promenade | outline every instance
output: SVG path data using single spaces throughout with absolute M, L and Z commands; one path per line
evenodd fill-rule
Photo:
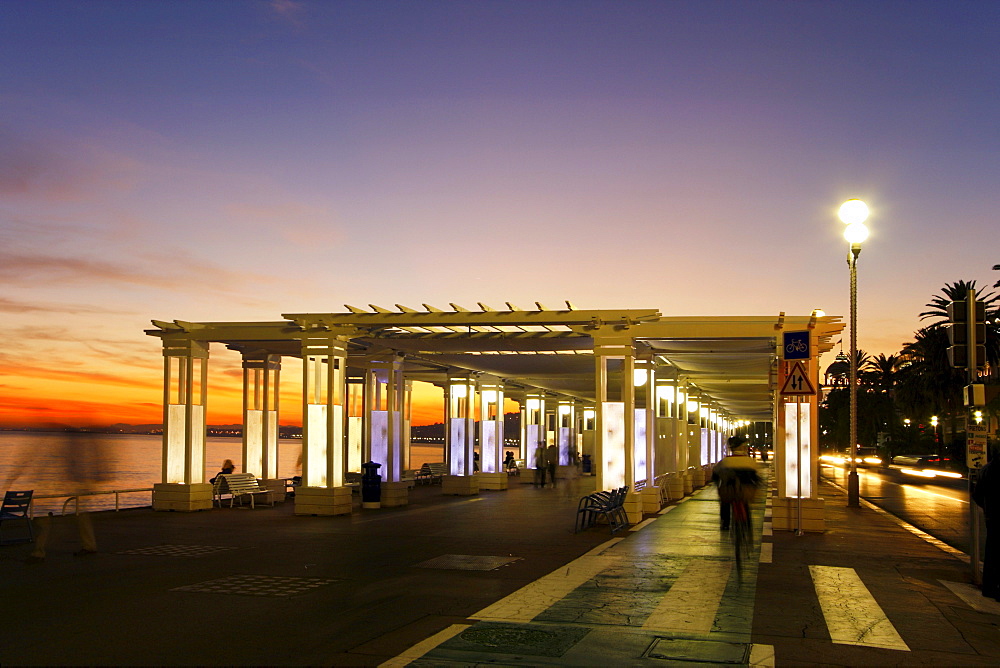
M 73 557 L 80 545 L 73 517 L 55 518 L 44 563 L 25 564 L 32 545 L 0 547 L 0 604 L 4 610 L 0 654 L 2 665 L 614 665 L 997 665 L 1000 661 L 1000 604 L 983 598 L 968 583 L 968 564 L 870 508 L 848 509 L 840 490 L 825 484 L 828 532 L 814 535 L 770 534 L 768 500 L 763 494 L 754 508 L 755 557 L 738 576 L 727 534 L 719 530 L 714 488 L 705 488 L 612 538 L 606 528 L 572 533 L 576 503 L 593 479 L 582 478 L 542 489 L 526 484 L 473 497 L 444 497 L 438 485 L 413 488 L 410 507 L 361 511 L 345 517 L 295 517 L 289 503 L 254 510 L 224 509 L 188 514 L 134 510 L 93 515 L 99 554 Z

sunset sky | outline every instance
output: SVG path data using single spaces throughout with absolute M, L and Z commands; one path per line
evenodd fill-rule
M 580 308 L 658 308 L 666 315 L 810 313 L 849 314 L 847 247 L 835 210 L 848 197 L 869 202 L 871 235 L 859 260 L 859 347 L 871 353 L 895 353 L 920 325 L 918 312 L 945 283 L 966 279 L 990 286 L 1000 278 L 997 216 L 1000 211 L 1000 2 L 544 1 L 90 1 L 4 0 L 0 12 L 0 424 L 160 422 L 160 341 L 142 334 L 151 320 L 276 320 L 281 313 L 341 311 L 344 305 L 549 304 L 570 300 Z M 210 423 L 238 422 L 239 357 L 213 347 Z M 438 421 L 440 408 L 426 401 L 415 422 Z M 296 405 L 284 404 L 284 422 L 297 422 Z

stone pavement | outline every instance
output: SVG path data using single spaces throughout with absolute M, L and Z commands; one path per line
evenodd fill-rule
M 728 533 L 719 531 L 715 493 L 710 486 L 612 538 L 605 527 L 572 533 L 576 502 L 593 482 L 586 477 L 541 490 L 526 483 L 473 497 L 443 497 L 438 486 L 415 487 L 408 508 L 368 510 L 337 518 L 295 517 L 289 504 L 253 510 L 221 509 L 187 515 L 140 510 L 93 514 L 99 554 L 73 558 L 80 545 L 73 518 L 55 518 L 43 563 L 25 564 L 31 545 L 0 547 L 0 664 L 5 665 L 626 665 L 997 665 L 1000 661 L 1000 604 L 983 598 L 968 583 L 968 563 L 871 508 L 848 509 L 840 490 L 824 485 L 828 532 L 814 535 L 770 534 L 768 500 L 762 495 L 754 510 L 754 558 L 738 574 Z

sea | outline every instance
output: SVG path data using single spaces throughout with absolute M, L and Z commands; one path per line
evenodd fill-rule
M 88 495 L 94 492 L 137 489 L 148 490 L 162 479 L 162 438 L 158 435 L 0 431 L 0 490 L 34 490 L 33 512 L 35 516 L 49 512 L 60 514 L 74 512 L 77 500 L 67 501 L 68 497 L 78 496 L 80 512 L 116 509 L 116 494 Z M 242 440 L 237 437 L 208 437 L 206 445 L 206 481 L 217 473 L 224 459 L 232 459 L 238 472 L 242 471 Z M 299 462 L 302 444 L 301 439 L 280 439 L 278 446 L 278 477 L 292 477 L 301 474 Z M 423 463 L 444 461 L 444 445 L 431 443 L 411 445 L 410 468 L 419 468 Z M 118 493 L 119 508 L 148 507 L 151 503 L 151 492 Z M 37 498 L 56 494 L 59 498 Z

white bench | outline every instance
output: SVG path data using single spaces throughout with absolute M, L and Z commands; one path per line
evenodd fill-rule
M 223 494 L 230 494 L 230 508 L 238 497 L 242 503 L 243 496 L 249 496 L 251 504 L 251 508 L 255 508 L 255 497 L 262 495 L 262 499 L 273 507 L 274 501 L 272 490 L 260 486 L 255 475 L 251 473 L 235 473 L 231 474 L 219 474 L 216 479 L 213 495 L 221 507 Z

